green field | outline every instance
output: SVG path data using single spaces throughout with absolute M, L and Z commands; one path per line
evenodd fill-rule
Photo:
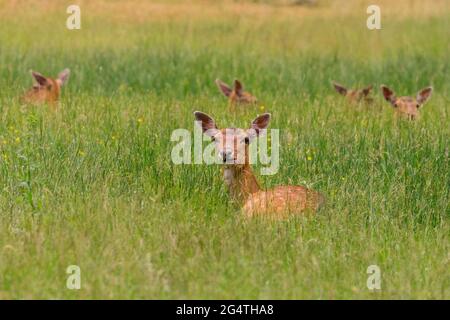
M 450 120 L 450 3 L 446 1 L 380 1 L 382 30 L 368 30 L 366 7 L 374 1 L 319 1 L 317 6 L 298 6 L 258 1 L 80 1 L 82 30 L 66 30 L 67 7 L 72 1 L 0 1 L 0 299 L 180 299 L 407 299 L 450 299 L 450 166 L 449 162 Z M 173 164 L 170 157 L 174 143 L 169 140 L 174 128 L 194 128 L 193 110 L 200 110 L 212 115 L 221 126 L 249 127 L 250 121 L 263 111 L 272 113 L 271 128 L 280 129 L 281 158 L 279 174 L 259 177 L 261 184 L 267 188 L 282 184 L 304 184 L 324 193 L 328 205 L 315 217 L 276 222 L 242 220 L 238 209 L 230 203 L 219 166 Z M 67 66 L 72 72 L 56 113 L 46 106 L 22 106 L 18 99 L 32 83 L 30 68 L 52 77 Z M 401 95 L 413 95 L 424 86 L 433 85 L 435 93 L 421 111 L 421 119 L 415 123 L 394 118 L 393 108 L 383 100 L 378 86 L 386 83 Z M 216 77 L 228 82 L 237 77 L 259 100 L 258 105 L 232 113 L 214 83 Z M 371 107 L 348 105 L 332 88 L 331 79 L 355 88 L 373 84 L 375 104 Z M 81 290 L 66 289 L 66 267 L 77 264 L 81 269 Z M 368 265 L 380 266 L 382 289 L 373 293 L 366 287 Z

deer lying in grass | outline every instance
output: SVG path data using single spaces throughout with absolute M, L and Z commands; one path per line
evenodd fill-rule
M 271 219 L 283 219 L 288 217 L 292 214 L 300 214 L 306 211 L 316 211 L 324 202 L 324 198 L 320 193 L 301 186 L 278 186 L 270 190 L 263 190 L 259 185 L 255 176 L 252 171 L 249 161 L 249 146 L 250 142 L 259 136 L 268 127 L 271 115 L 267 113 L 259 116 L 252 122 L 251 128 L 247 130 L 241 129 L 218 129 L 215 122 L 211 117 L 204 113 L 198 111 L 194 113 L 196 119 L 196 123 L 201 126 L 203 133 L 211 138 L 215 144 L 215 148 L 221 162 L 223 162 L 224 168 L 223 174 L 225 182 L 228 186 L 232 200 L 236 203 L 241 206 L 243 213 L 246 217 L 262 216 Z
M 419 115 L 419 109 L 431 96 L 433 89 L 431 86 L 423 89 L 418 92 L 416 98 L 414 98 L 407 96 L 400 97 L 396 97 L 393 91 L 386 86 L 382 84 L 381 89 L 384 97 L 386 101 L 390 102 L 395 109 L 397 115 L 403 117 L 407 118 L 409 120 L 415 120 Z
M 349 102 L 354 103 L 358 103 L 363 102 L 368 104 L 372 104 L 373 100 L 369 95 L 372 88 L 372 85 L 369 86 L 365 88 L 359 90 L 359 89 L 352 90 L 348 89 L 341 85 L 333 81 L 333 85 L 336 91 L 340 94 L 346 97 Z
M 70 73 L 70 69 L 64 69 L 58 76 L 56 79 L 46 77 L 41 74 L 37 72 L 32 71 L 32 75 L 35 81 L 35 83 L 31 89 L 26 92 L 22 98 L 22 101 L 26 103 L 37 104 L 47 103 L 55 107 L 60 97 L 61 88 L 67 81 L 69 77 Z
M 253 95 L 249 93 L 244 91 L 242 83 L 238 80 L 234 80 L 234 85 L 232 89 L 226 84 L 220 80 L 216 78 L 216 83 L 221 92 L 229 99 L 229 103 L 232 107 L 237 104 L 252 104 L 257 102 L 257 98 L 253 96 Z

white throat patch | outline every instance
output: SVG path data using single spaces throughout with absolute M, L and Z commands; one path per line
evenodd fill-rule
M 234 177 L 232 169 L 229 168 L 225 168 L 224 171 L 224 178 L 225 182 L 227 185 L 231 185 L 233 181 Z

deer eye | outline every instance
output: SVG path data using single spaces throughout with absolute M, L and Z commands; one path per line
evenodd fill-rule
M 211 141 L 213 142 L 217 140 L 216 139 L 215 137 L 211 137 Z
M 416 105 L 417 110 L 420 106 L 419 104 L 416 104 Z
M 250 140 L 249 142 L 249 137 L 245 137 L 244 142 L 246 143 L 244 144 L 249 144 Z

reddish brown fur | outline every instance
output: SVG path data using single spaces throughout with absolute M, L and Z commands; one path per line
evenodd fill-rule
M 430 98 L 433 88 L 429 87 L 420 90 L 415 98 L 408 96 L 396 97 L 394 91 L 390 89 L 386 86 L 382 85 L 381 88 L 385 100 L 389 102 L 394 108 L 398 116 L 406 118 L 409 120 L 416 120 L 419 116 L 419 111 L 421 106 Z
M 234 106 L 237 104 L 253 104 L 257 102 L 257 98 L 248 92 L 244 91 L 242 85 L 240 81 L 236 80 L 234 82 L 233 88 L 231 88 L 225 83 L 218 79 L 216 79 L 216 83 L 220 91 L 228 98 L 230 106 Z
M 371 85 L 365 88 L 361 89 L 353 89 L 355 90 L 345 88 L 345 87 L 333 81 L 333 85 L 336 91 L 340 94 L 346 97 L 347 100 L 351 103 L 358 103 L 363 102 L 367 104 L 371 104 L 373 102 L 373 98 L 369 96 L 369 95 L 371 91 L 372 87 Z
M 35 78 L 35 83 L 32 88 L 25 93 L 22 97 L 22 101 L 25 103 L 36 104 L 40 104 L 47 103 L 56 109 L 57 103 L 60 97 L 61 87 L 67 81 L 70 71 L 66 69 L 55 79 L 46 77 L 36 72 L 32 72 L 32 76 Z
M 266 128 L 270 118 L 270 114 L 265 114 L 255 119 L 252 124 L 252 128 L 248 130 L 238 129 L 217 129 L 214 120 L 206 114 L 199 112 L 195 112 L 196 120 L 200 122 L 204 133 L 209 136 L 215 141 L 218 154 L 223 158 L 224 168 L 223 172 L 225 181 L 228 186 L 232 200 L 240 206 L 244 215 L 248 217 L 262 216 L 271 219 L 284 219 L 293 214 L 301 214 L 309 211 L 316 211 L 324 202 L 324 198 L 320 193 L 302 186 L 279 186 L 269 190 L 265 190 L 261 189 L 249 163 L 249 142 L 258 135 L 260 131 Z M 243 160 L 239 163 L 232 163 L 239 160 Z

